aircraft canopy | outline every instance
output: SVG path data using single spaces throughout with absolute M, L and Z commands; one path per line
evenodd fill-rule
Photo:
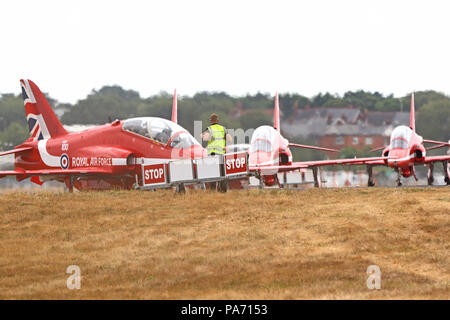
M 188 148 L 194 145 L 200 145 L 194 137 L 179 125 L 166 119 L 154 117 L 142 117 L 138 118 L 132 118 L 124 121 L 122 127 L 125 130 L 135 133 L 164 144 L 165 145 L 170 144 L 170 147 L 177 148 Z
M 407 149 L 409 144 L 410 139 L 412 134 L 412 130 L 409 127 L 405 126 L 400 126 L 395 128 L 392 132 L 391 136 L 390 149 Z
M 260 126 L 253 133 L 250 145 L 250 152 L 262 151 L 269 152 L 273 152 L 273 146 L 276 146 L 278 133 L 273 127 L 269 126 Z

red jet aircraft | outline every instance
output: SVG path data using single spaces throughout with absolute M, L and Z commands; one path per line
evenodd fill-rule
M 353 163 L 354 162 L 359 162 L 362 160 L 350 159 L 346 159 L 302 162 L 292 162 L 292 154 L 289 147 L 296 147 L 320 150 L 324 151 L 339 152 L 339 150 L 291 143 L 280 134 L 280 116 L 278 95 L 277 92 L 275 96 L 274 117 L 274 123 L 273 127 L 266 125 L 261 126 L 254 130 L 250 144 L 249 153 L 249 163 L 250 171 L 256 172 L 257 175 L 264 184 L 268 186 L 272 186 L 278 181 L 277 176 L 277 172 L 290 171 L 302 168 L 312 167 L 315 180 L 315 185 L 318 186 L 317 175 L 317 167 L 325 165 Z
M 189 158 L 197 158 L 206 156 L 206 151 L 192 136 L 189 132 L 177 124 L 176 90 L 173 99 L 172 121 L 156 117 L 142 117 L 113 122 L 80 132 L 74 133 L 66 131 L 51 108 L 45 97 L 37 86 L 31 80 L 20 80 L 30 134 L 30 138 L 12 150 L 0 153 L 0 155 L 15 154 L 15 169 L 10 171 L 0 171 L 0 178 L 10 175 L 16 176 L 17 182 L 31 177 L 31 181 L 41 185 L 44 181 L 51 180 L 64 182 L 71 192 L 74 187 L 80 190 L 120 188 L 131 189 L 138 179 L 142 179 L 138 164 L 145 165 L 166 162 L 172 159 Z
M 450 185 L 448 162 L 450 159 L 450 155 L 432 156 L 427 156 L 425 151 L 445 147 L 449 147 L 450 143 L 431 140 L 424 140 L 421 136 L 416 133 L 415 126 L 415 116 L 414 93 L 412 93 L 411 98 L 410 121 L 410 126 L 398 126 L 392 131 L 389 146 L 372 150 L 374 151 L 383 149 L 382 156 L 388 158 L 387 160 L 369 161 L 363 163 L 370 165 L 374 165 L 378 164 L 387 165 L 393 168 L 397 171 L 398 175 L 397 182 L 398 186 L 402 185 L 401 180 L 401 176 L 407 178 L 412 175 L 418 181 L 414 166 L 420 164 L 428 164 L 429 168 L 428 177 L 428 184 L 431 186 L 434 180 L 433 174 L 434 162 L 442 162 L 444 170 L 444 180 L 447 185 Z M 435 146 L 426 148 L 423 143 L 435 144 Z M 369 177 L 369 186 L 373 185 L 373 180 Z
M 381 157 L 327 160 L 321 161 L 292 162 L 292 156 L 287 146 L 291 145 L 283 138 L 279 132 L 279 115 L 277 98 L 276 96 L 274 126 L 277 130 L 268 126 L 259 127 L 255 132 L 251 142 L 249 159 L 250 171 L 256 172 L 259 177 L 263 179 L 265 184 L 269 185 L 273 185 L 277 178 L 277 172 L 284 171 L 290 171 L 302 168 L 312 168 L 316 187 L 318 188 L 317 167 L 328 165 L 367 165 L 367 169 L 369 178 L 368 182 L 368 186 L 373 186 L 372 167 L 378 165 L 386 165 L 395 169 L 398 173 L 397 183 L 401 187 L 400 175 L 407 177 L 413 175 L 416 177 L 414 169 L 415 164 L 429 164 L 428 184 L 432 184 L 433 180 L 433 170 L 434 162 L 442 162 L 444 167 L 445 181 L 449 186 L 450 182 L 448 164 L 450 159 L 450 155 L 435 156 L 427 157 L 426 150 L 450 146 L 450 143 L 430 140 L 425 140 L 415 132 L 414 94 L 412 94 L 411 106 L 410 127 L 404 126 L 399 126 L 394 129 L 391 135 L 391 142 L 389 146 L 385 147 Z M 437 145 L 426 149 L 423 145 L 423 143 L 432 143 Z M 281 147 L 274 149 L 273 145 Z M 277 161 L 276 154 L 281 159 Z M 309 146 L 300 146 L 310 148 Z

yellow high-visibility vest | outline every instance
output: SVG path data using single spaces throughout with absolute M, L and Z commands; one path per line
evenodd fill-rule
M 208 156 L 212 153 L 219 154 L 225 154 L 226 138 L 226 131 L 224 127 L 218 124 L 214 124 L 209 127 L 208 128 L 210 134 L 210 138 L 208 142 L 207 151 L 208 149 Z

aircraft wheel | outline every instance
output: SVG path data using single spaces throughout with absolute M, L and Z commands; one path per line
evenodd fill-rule
M 184 195 L 185 191 L 185 187 L 184 184 L 178 184 L 176 187 L 176 192 L 179 193 L 183 193 Z
M 376 185 L 375 184 L 373 181 L 369 181 L 368 183 L 368 187 L 372 187 Z
M 223 193 L 227 192 L 228 188 L 228 184 L 226 180 L 221 180 L 223 181 L 218 182 L 218 191 Z
M 402 186 L 402 183 L 399 181 L 397 184 L 398 187 Z

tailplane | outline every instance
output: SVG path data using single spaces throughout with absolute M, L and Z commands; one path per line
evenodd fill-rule
M 30 80 L 20 80 L 27 121 L 29 127 L 30 139 L 34 141 L 46 139 L 63 135 L 68 133 L 61 124 L 45 97 L 35 83 Z
M 411 103 L 410 120 L 410 127 L 415 133 L 415 114 L 414 97 L 414 91 L 411 96 Z
M 279 132 L 280 132 L 280 116 L 279 103 L 278 92 L 276 92 L 275 97 L 274 117 L 274 123 L 273 127 Z

